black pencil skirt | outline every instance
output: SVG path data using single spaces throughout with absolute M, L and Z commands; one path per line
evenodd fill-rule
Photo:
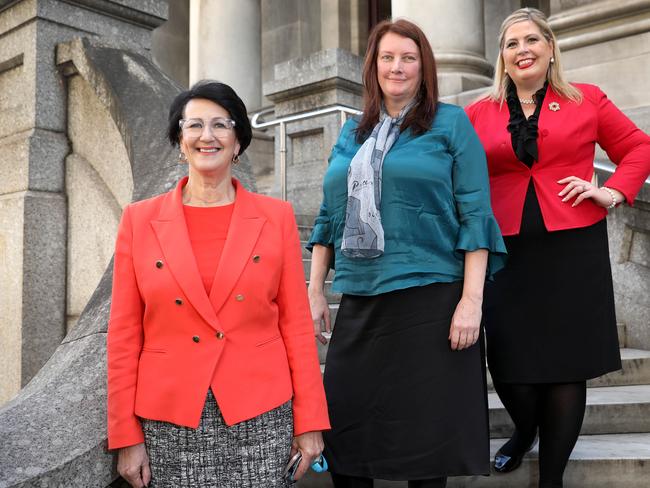
M 558 383 L 583 381 L 619 369 L 621 365 L 616 320 L 606 221 L 602 220 L 587 227 L 550 232 L 546 230 L 532 182 L 526 197 L 520 235 L 504 237 L 509 256 L 507 266 L 495 276 L 494 282 L 486 284 L 484 302 L 484 322 L 487 338 L 488 365 L 493 378 L 506 383 Z
M 448 337 L 451 319 L 462 292 L 462 282 L 439 283 L 371 296 L 343 295 L 328 353 L 324 378 L 332 430 L 324 433 L 326 446 L 325 455 L 333 473 L 391 480 L 410 480 L 459 475 L 487 474 L 489 470 L 489 440 L 484 358 L 482 341 L 463 351 L 451 351 Z

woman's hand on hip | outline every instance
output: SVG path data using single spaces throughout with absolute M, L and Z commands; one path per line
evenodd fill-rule
M 327 344 L 328 340 L 323 335 L 323 331 L 330 333 L 331 331 L 331 322 L 329 306 L 326 298 L 322 290 L 312 289 L 310 285 L 308 293 L 315 335 L 318 340 L 323 344 Z
M 482 312 L 482 301 L 463 296 L 457 305 L 453 315 L 450 329 L 449 338 L 452 350 L 461 350 L 469 347 L 476 343 L 479 337 Z
M 117 469 L 119 474 L 134 488 L 140 488 L 148 486 L 151 479 L 151 474 L 148 456 L 146 450 L 144 442 L 135 445 L 121 448 L 118 453 L 118 460 Z
M 299 480 L 306 472 L 314 461 L 318 459 L 324 448 L 324 443 L 322 437 L 322 433 L 319 431 L 311 431 L 295 436 L 292 443 L 290 458 L 299 451 L 302 455 L 302 459 L 298 467 L 294 476 L 294 480 Z
M 567 202 L 575 198 L 572 207 L 579 205 L 584 199 L 589 198 L 596 204 L 601 207 L 608 208 L 613 202 L 612 193 L 615 195 L 617 204 L 624 201 L 624 195 L 617 190 L 613 189 L 609 191 L 598 187 L 590 182 L 586 181 L 574 176 L 569 176 L 558 181 L 558 183 L 566 186 L 558 193 L 563 202 Z

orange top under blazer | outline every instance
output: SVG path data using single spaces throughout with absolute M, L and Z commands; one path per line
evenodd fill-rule
M 268 411 L 293 398 L 294 434 L 327 429 L 329 424 L 307 295 L 297 227 L 290 203 L 247 192 L 235 179 L 236 199 L 227 238 L 210 296 L 206 292 L 200 277 L 187 232 L 182 205 L 182 187 L 187 183 L 185 177 L 172 192 L 129 205 L 124 211 L 119 227 L 115 253 L 113 291 L 108 334 L 108 438 L 110 450 L 143 442 L 144 438 L 138 417 L 163 421 L 194 428 L 198 427 L 208 388 L 212 387 L 226 424 L 231 425 Z
M 549 87 L 543 102 L 538 125 L 538 161 L 530 167 L 518 160 L 512 148 L 511 135 L 507 130 L 509 112 L 507 104 L 484 99 L 469 105 L 466 111 L 486 150 L 491 190 L 492 207 L 503 235 L 515 235 L 519 233 L 526 192 L 532 177 L 546 229 L 552 231 L 582 227 L 594 224 L 606 216 L 607 210 L 586 199 L 576 207 L 572 207 L 573 200 L 563 203 L 558 194 L 564 186 L 556 182 L 571 175 L 590 181 L 594 171 L 595 142 L 599 144 L 618 167 L 615 174 L 603 184 L 624 193 L 628 204 L 632 204 L 650 170 L 650 138 L 635 126 L 607 97 L 596 85 L 574 84 L 583 93 L 583 101 L 579 104 L 560 97 Z

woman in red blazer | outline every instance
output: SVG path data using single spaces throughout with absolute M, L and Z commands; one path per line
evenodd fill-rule
M 508 265 L 485 290 L 484 319 L 487 335 L 488 361 L 495 388 L 517 427 L 511 439 L 496 453 L 495 470 L 505 473 L 516 468 L 539 434 L 540 487 L 562 487 L 563 472 L 581 428 L 585 408 L 586 380 L 620 368 L 620 362 L 605 217 L 608 210 L 626 201 L 630 206 L 650 171 L 650 139 L 613 105 L 596 85 L 568 84 L 563 78 L 557 42 L 542 12 L 529 8 L 516 11 L 503 22 L 499 38 L 500 53 L 496 66 L 494 88 L 489 95 L 466 108 L 486 151 L 491 188 L 492 207 L 505 238 L 509 256 Z M 599 144 L 618 168 L 601 188 L 593 183 L 595 143 Z
M 172 192 L 129 205 L 124 211 L 118 232 L 115 256 L 112 303 L 108 332 L 108 432 L 110 449 L 119 449 L 118 470 L 133 486 L 182 487 L 222 486 L 269 487 L 288 486 L 281 475 L 289 457 L 300 450 L 304 459 L 294 477 L 299 478 L 324 449 L 320 431 L 330 427 L 312 328 L 295 217 L 288 203 L 247 192 L 230 172 L 251 140 L 251 129 L 244 104 L 229 86 L 215 82 L 201 82 L 176 97 L 169 111 L 169 139 L 180 147 L 182 160 L 189 162 L 189 173 Z

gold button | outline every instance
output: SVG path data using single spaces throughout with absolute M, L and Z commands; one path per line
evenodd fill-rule
M 196 335 L 192 337 L 192 340 L 196 343 L 200 342 L 200 337 Z
M 180 305 L 184 304 L 183 303 L 182 299 L 178 298 L 176 298 L 175 301 L 176 304 L 180 306 Z
M 162 260 L 157 260 L 155 264 L 158 269 L 159 267 L 159 269 L 163 267 L 163 265 L 164 265 Z
M 240 302 L 244 300 L 244 295 L 240 294 L 239 294 L 237 295 L 236 295 L 235 299 Z
M 252 257 L 254 263 L 258 263 L 260 260 L 260 256 L 258 255 L 254 255 L 253 258 Z
M 217 339 L 221 340 L 222 339 L 225 337 L 224 333 L 220 331 L 219 330 L 216 334 Z

